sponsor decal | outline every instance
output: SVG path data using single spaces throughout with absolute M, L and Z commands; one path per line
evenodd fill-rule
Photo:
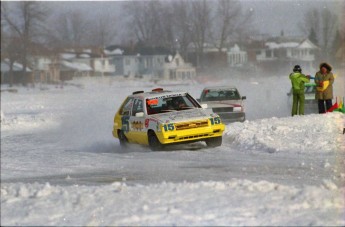
M 150 119 L 145 119 L 145 128 L 148 128 Z
M 150 99 L 152 100 L 147 100 L 147 104 L 151 106 L 152 105 L 158 105 L 158 99 Z
M 157 100 L 158 102 L 158 99 L 162 99 L 166 98 L 173 97 L 185 96 L 187 94 L 185 93 L 181 94 L 172 94 L 160 96 L 153 98 L 147 99 L 148 101 L 153 100 Z
M 131 124 L 132 129 L 136 131 L 141 131 L 143 128 L 143 123 L 140 121 L 133 121 Z
M 123 116 L 121 119 L 121 123 L 122 125 L 121 130 L 125 132 L 128 132 L 129 130 L 129 120 L 130 116 Z

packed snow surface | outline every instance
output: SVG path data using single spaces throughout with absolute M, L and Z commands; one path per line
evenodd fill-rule
M 246 104 L 247 121 L 227 125 L 222 147 L 211 149 L 201 142 L 187 145 L 175 145 L 163 152 L 152 152 L 145 146 L 133 145 L 129 151 L 122 151 L 118 142 L 111 134 L 114 114 L 126 96 L 136 90 L 149 90 L 160 86 L 147 81 L 133 81 L 114 78 L 91 78 L 75 80 L 64 86 L 39 85 L 33 88 L 16 87 L 17 93 L 1 92 L 1 225 L 204 225 L 345 225 L 344 185 L 345 177 L 345 138 L 342 132 L 344 125 L 344 114 L 334 113 L 289 117 L 290 109 L 284 88 L 289 82 L 278 81 L 282 87 L 272 86 L 277 81 L 258 78 L 214 81 L 205 83 L 181 84 L 162 82 L 167 89 L 188 91 L 197 98 L 204 86 L 228 84 L 237 86 L 241 94 L 247 96 Z

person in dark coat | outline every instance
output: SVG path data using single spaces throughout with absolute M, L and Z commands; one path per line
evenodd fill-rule
M 320 71 L 317 72 L 315 76 L 316 90 L 315 98 L 318 100 L 318 107 L 319 113 L 324 113 L 329 109 L 332 107 L 333 91 L 333 87 L 334 77 L 332 72 L 332 67 L 327 63 L 321 63 L 319 67 Z

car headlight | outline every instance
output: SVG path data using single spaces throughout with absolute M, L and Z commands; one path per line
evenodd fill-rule
M 241 112 L 242 111 L 242 107 L 234 107 L 233 110 L 235 112 Z

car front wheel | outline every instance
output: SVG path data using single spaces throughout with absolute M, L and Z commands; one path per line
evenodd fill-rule
M 148 138 L 149 146 L 152 151 L 157 151 L 162 150 L 163 146 L 158 139 L 155 133 L 151 131 L 148 134 Z
M 208 147 L 216 147 L 221 146 L 222 142 L 222 137 L 220 136 L 221 137 L 216 137 L 210 138 L 206 140 L 206 143 Z

